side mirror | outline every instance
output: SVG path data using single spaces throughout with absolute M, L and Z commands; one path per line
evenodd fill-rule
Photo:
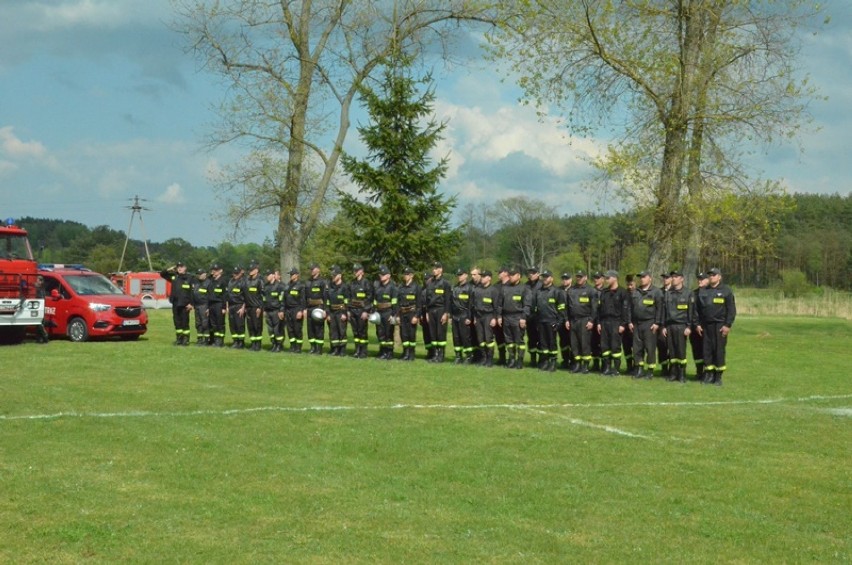
M 61 297 L 59 292 L 58 289 L 53 289 L 50 293 L 50 298 L 54 300 L 59 300 Z

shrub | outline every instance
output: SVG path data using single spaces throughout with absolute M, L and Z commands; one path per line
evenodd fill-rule
M 785 297 L 799 297 L 809 293 L 812 289 L 807 280 L 806 274 L 797 269 L 788 269 L 781 271 L 781 289 Z

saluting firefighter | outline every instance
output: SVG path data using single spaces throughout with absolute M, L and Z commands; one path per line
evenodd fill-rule
M 473 317 L 473 286 L 468 280 L 468 274 L 466 269 L 460 268 L 456 271 L 457 282 L 452 289 L 451 313 L 453 341 L 455 357 L 454 364 L 460 364 L 465 362 L 469 364 L 473 362 L 473 345 L 472 341 Z
M 721 271 L 714 267 L 708 271 L 709 284 L 699 291 L 696 306 L 699 324 L 696 329 L 704 337 L 704 383 L 721 386 L 723 373 L 726 369 L 726 348 L 728 336 L 736 316 L 736 309 L 734 295 L 732 289 L 721 282 L 722 278 Z
M 373 284 L 365 278 L 363 266 L 357 262 L 353 267 L 354 280 L 349 283 L 349 318 L 352 331 L 355 350 L 352 356 L 356 358 L 367 358 L 368 336 L 368 318 L 372 308 L 373 296 Z
M 506 367 L 512 369 L 523 369 L 524 363 L 524 355 L 526 348 L 525 335 L 532 306 L 532 298 L 529 286 L 520 284 L 520 273 L 518 267 L 511 267 L 508 271 L 509 278 L 508 283 L 503 285 L 502 294 L 498 306 L 498 324 L 502 327 L 506 343 L 507 361 Z
M 285 318 L 285 328 L 289 338 L 289 352 L 294 353 L 302 353 L 304 330 L 304 320 L 307 310 L 307 296 L 305 283 L 300 280 L 300 272 L 297 266 L 289 270 L 289 281 L 285 284 L 283 297 Z
M 491 284 L 492 274 L 490 270 L 482 270 L 480 274 L 480 284 L 473 289 L 473 315 L 477 341 L 482 359 L 479 364 L 486 367 L 493 367 L 495 344 L 494 330 L 497 326 L 497 313 L 501 296 L 499 289 Z
M 621 335 L 630 322 L 630 298 L 625 288 L 619 286 L 618 279 L 618 271 L 610 270 L 604 274 L 605 288 L 601 293 L 598 314 L 598 328 L 601 338 L 602 360 L 602 375 L 617 376 L 620 371 L 622 356 L 622 346 Z
M 235 349 L 243 349 L 245 346 L 245 292 L 244 269 L 239 265 L 234 267 L 231 279 L 228 284 L 227 295 L 227 310 L 231 335 L 233 342 L 231 347 Z
M 400 332 L 403 354 L 400 359 L 404 361 L 415 361 L 417 330 L 419 320 L 419 315 L 421 308 L 421 288 L 414 278 L 414 270 L 406 266 L 403 270 L 403 280 L 398 289 L 398 311 Z
M 223 274 L 223 267 L 218 263 L 214 263 L 211 267 L 210 290 L 208 296 L 208 314 L 212 339 L 211 345 L 215 347 L 223 347 L 226 333 L 225 321 L 227 311 L 228 281 Z
M 310 264 L 310 278 L 306 283 L 306 297 L 308 310 L 312 311 L 317 308 L 323 308 L 324 306 L 327 283 L 324 279 L 320 277 L 320 266 L 316 263 Z M 325 330 L 325 321 L 322 319 L 318 320 L 314 319 L 313 315 L 309 315 L 307 322 L 308 330 L 306 335 L 311 346 L 310 353 L 317 355 L 322 355 L 323 351 Z
M 596 333 L 594 324 L 597 317 L 597 308 L 598 304 L 597 291 L 587 283 L 588 278 L 585 272 L 581 270 L 575 273 L 576 284 L 569 290 L 567 299 L 568 305 L 569 324 L 574 362 L 570 370 L 574 373 L 588 374 L 592 360 L 591 336 Z
M 684 287 L 684 277 L 682 271 L 672 271 L 672 285 L 665 297 L 663 334 L 667 340 L 671 366 L 670 376 L 668 380 L 684 383 L 687 363 L 686 346 L 687 340 L 691 334 L 691 327 L 694 322 L 694 293 Z
M 175 328 L 176 338 L 174 345 L 183 346 L 189 345 L 190 339 L 190 313 L 193 309 L 192 281 L 187 272 L 186 266 L 182 261 L 178 261 L 173 267 L 160 272 L 161 277 L 171 282 L 171 286 L 169 300 L 172 306 L 173 323 Z
M 541 286 L 537 291 L 535 297 L 535 308 L 539 329 L 539 344 L 540 358 L 538 368 L 545 371 L 555 372 L 558 353 L 556 337 L 558 327 L 567 327 L 566 306 L 566 300 L 564 292 L 553 284 L 553 274 L 548 270 L 544 270 L 541 274 Z
M 388 266 L 380 265 L 378 272 L 378 278 L 374 290 L 374 307 L 381 317 L 376 325 L 376 332 L 379 349 L 378 359 L 385 360 L 393 360 L 394 351 L 394 323 L 397 317 L 398 300 L 396 284 L 391 280 L 391 274 Z
M 331 279 L 326 289 L 325 300 L 326 319 L 329 329 L 330 355 L 340 357 L 345 356 L 347 341 L 348 310 L 350 298 L 350 288 L 343 282 L 341 269 L 335 265 L 330 270 Z
M 208 346 L 211 334 L 210 329 L 209 306 L 210 283 L 207 272 L 203 268 L 199 268 L 192 283 L 193 306 L 194 308 L 196 333 L 197 337 L 196 346 Z
M 245 283 L 245 306 L 247 325 L 251 351 L 258 352 L 262 350 L 263 324 L 263 290 L 264 286 L 263 279 L 259 272 L 259 265 L 257 261 L 252 261 L 249 265 L 249 271 Z
M 266 273 L 266 283 L 263 289 L 263 308 L 265 315 L 267 331 L 269 335 L 271 343 L 271 347 L 270 352 L 277 353 L 283 351 L 283 329 L 284 309 L 282 299 L 284 287 L 278 275 L 277 271 L 273 269 L 269 269 Z
M 631 294 L 631 323 L 627 326 L 634 332 L 633 339 L 633 353 L 636 364 L 633 377 L 651 379 L 656 367 L 656 350 L 658 335 L 663 324 L 664 308 L 663 292 L 652 285 L 653 277 L 649 271 L 642 271 L 639 275 L 639 284 Z
M 452 288 L 450 284 L 443 276 L 443 264 L 437 260 L 433 265 L 432 276 L 423 293 L 424 303 L 426 311 L 426 320 L 429 327 L 430 343 L 433 352 L 431 357 L 427 356 L 427 360 L 431 362 L 440 363 L 444 361 L 447 342 L 447 326 L 449 318 L 452 298 Z

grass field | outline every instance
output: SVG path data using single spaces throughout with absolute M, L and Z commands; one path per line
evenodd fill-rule
M 22 344 L 0 350 L 0 562 L 395 563 L 399 562 L 586 563 L 658 562 L 681 563 L 824 563 L 852 561 L 852 381 L 849 376 L 852 322 L 837 319 L 740 317 L 733 330 L 724 387 L 548 373 L 405 363 L 175 347 L 167 311 L 156 311 L 148 335 L 139 342 Z

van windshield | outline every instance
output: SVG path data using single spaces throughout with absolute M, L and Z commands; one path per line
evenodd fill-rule
M 64 278 L 68 285 L 79 295 L 123 295 L 122 291 L 115 286 L 105 277 L 99 274 L 89 274 L 85 275 L 65 275 Z

